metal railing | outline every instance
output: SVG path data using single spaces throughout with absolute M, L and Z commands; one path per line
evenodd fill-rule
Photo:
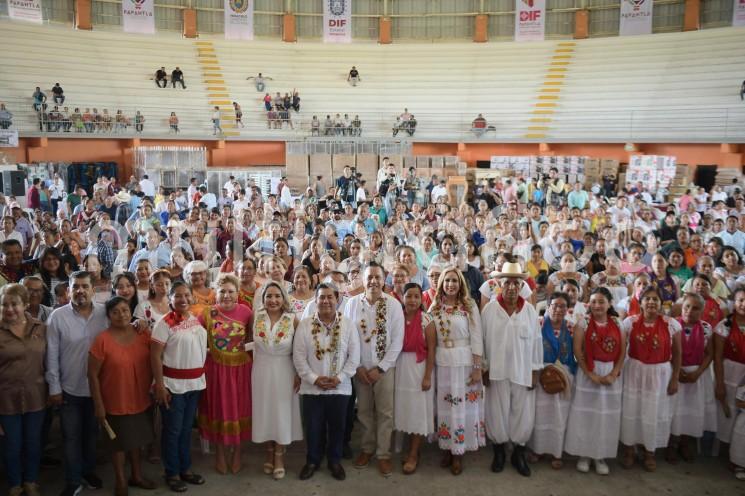
M 613 141 L 728 142 L 745 140 L 745 106 L 736 105 L 715 107 L 695 106 L 620 109 L 616 108 L 584 110 L 580 109 L 556 110 L 545 134 L 547 140 L 564 141 Z M 480 136 L 470 129 L 474 114 L 438 112 L 416 112 L 417 126 L 412 136 L 402 129 L 397 137 L 403 139 L 427 139 L 445 141 L 496 141 L 500 142 L 535 141 L 525 138 L 532 114 L 516 111 L 485 111 L 484 115 L 494 129 Z M 290 112 L 291 127 L 289 122 L 280 122 L 277 127 L 267 121 L 267 115 L 265 111 L 243 108 L 243 127 L 237 127 L 232 110 L 223 109 L 221 123 L 224 131 L 238 132 L 237 139 L 270 139 L 285 140 L 312 139 L 312 111 L 304 110 L 300 113 Z M 137 134 L 133 125 L 123 129 L 112 126 L 110 131 L 101 130 L 91 133 L 76 133 L 74 126 L 60 126 L 56 132 L 45 126 L 40 130 L 38 114 L 32 110 L 29 100 L 7 100 L 8 110 L 14 113 L 13 128 L 18 129 L 21 135 L 76 136 L 95 136 L 108 135 L 125 137 Z M 389 112 L 348 112 L 350 122 L 358 114 L 362 123 L 360 137 L 332 128 L 328 134 L 324 131 L 325 116 L 329 114 L 335 119 L 335 110 L 327 112 L 315 112 L 320 121 L 320 136 L 350 139 L 392 137 L 396 114 Z M 211 114 L 200 105 L 178 108 L 180 136 L 194 138 L 206 138 L 212 135 Z M 140 110 L 146 119 L 142 135 L 149 136 L 169 135 L 168 118 L 170 111 L 160 106 L 121 106 L 124 114 L 132 121 L 136 110 Z M 115 114 L 119 107 L 109 108 L 111 114 Z M 74 106 L 68 105 L 70 112 L 74 111 Z

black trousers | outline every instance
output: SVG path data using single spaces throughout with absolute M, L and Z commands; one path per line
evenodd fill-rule
M 346 395 L 303 395 L 302 399 L 308 452 L 306 458 L 306 463 L 319 466 L 322 458 L 325 445 L 326 456 L 329 464 L 337 464 L 341 462 L 348 405 L 350 397 Z
M 186 89 L 185 83 L 183 79 L 179 79 L 177 80 L 173 80 L 172 83 L 173 88 L 177 87 L 176 86 L 176 83 L 180 83 L 183 89 Z

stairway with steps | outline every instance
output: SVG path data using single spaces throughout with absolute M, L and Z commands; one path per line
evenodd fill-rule
M 223 130 L 222 137 L 236 137 L 240 135 L 235 118 L 235 114 L 230 97 L 230 92 L 223 75 L 223 71 L 216 51 L 212 41 L 194 41 L 197 53 L 197 60 L 201 69 L 203 82 L 206 86 L 210 113 L 212 112 L 215 106 L 219 107 L 221 118 L 220 124 Z

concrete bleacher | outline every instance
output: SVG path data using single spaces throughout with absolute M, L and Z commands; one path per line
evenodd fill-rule
M 30 96 L 37 85 L 47 92 L 57 80 L 65 89 L 68 107 L 121 109 L 130 116 L 139 108 L 147 119 L 144 136 L 167 136 L 167 117 L 173 109 L 179 114 L 182 137 L 211 137 L 210 91 L 197 56 L 199 43 L 211 42 L 225 88 L 223 109 L 224 121 L 233 121 L 228 101 L 238 101 L 242 106 L 245 129 L 231 129 L 230 139 L 295 139 L 308 135 L 313 114 L 323 121 L 327 114 L 359 114 L 363 124 L 363 138 L 390 137 L 395 117 L 406 107 L 419 121 L 414 139 L 432 141 L 525 141 L 547 68 L 560 42 L 516 43 L 402 43 L 385 46 L 369 43 L 337 45 L 308 42 L 289 44 L 273 41 L 235 42 L 205 35 L 196 42 L 168 34 L 140 36 L 108 31 L 79 31 L 51 26 L 32 26 L 4 21 L 0 23 L 5 45 L 0 52 L 0 100 L 7 103 L 22 134 L 32 135 L 38 131 Z M 731 141 L 745 139 L 745 109 L 737 93 L 745 71 L 745 29 L 723 28 L 695 32 L 578 40 L 572 46 L 573 55 L 541 141 Z M 262 96 L 246 78 L 260 72 L 272 78 L 265 91 L 273 95 L 298 90 L 301 97 L 301 113 L 292 113 L 295 130 L 267 128 Z M 161 64 L 169 71 L 178 64 L 184 72 L 189 90 L 158 89 L 150 78 Z M 470 122 L 480 112 L 497 131 L 478 138 L 470 132 Z M 363 82 L 353 88 L 345 81 L 352 64 L 358 67 Z
M 83 112 L 86 107 L 107 108 L 112 115 L 120 108 L 130 119 L 138 109 L 146 117 L 145 134 L 167 134 L 170 111 L 177 112 L 184 135 L 202 135 L 211 131 L 205 90 L 196 59 L 193 43 L 174 36 L 136 36 L 107 31 L 77 31 L 56 26 L 35 26 L 22 23 L 2 22 L 0 26 L 3 40 L 0 53 L 0 101 L 6 102 L 22 134 L 38 131 L 37 119 L 32 107 L 32 94 L 37 85 L 47 94 L 49 106 L 53 105 L 51 89 L 57 81 L 64 88 L 66 99 L 64 105 L 72 111 L 76 106 Z M 152 79 L 157 68 L 164 66 L 169 74 L 178 65 L 184 73 L 187 89 L 176 88 L 158 89 Z
M 645 141 L 665 140 L 684 141 L 722 141 L 745 138 L 745 108 L 738 95 L 740 85 L 745 77 L 745 28 L 724 28 L 691 32 L 583 40 L 579 45 L 565 83 L 552 137 L 558 139 L 572 139 L 580 129 L 585 140 L 600 140 L 613 135 L 628 135 L 630 140 Z

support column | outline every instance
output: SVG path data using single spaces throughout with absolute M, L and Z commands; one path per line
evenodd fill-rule
M 183 10 L 183 36 L 186 38 L 194 38 L 198 37 L 197 24 L 197 13 L 195 9 L 191 8 L 187 8 Z
M 478 14 L 475 18 L 475 25 L 474 36 L 473 41 L 479 43 L 483 43 L 488 41 L 488 15 L 482 14 Z
M 283 14 L 283 41 L 293 43 L 297 41 L 296 30 L 296 18 L 294 14 L 288 13 Z
M 379 18 L 379 44 L 391 44 L 392 40 L 391 33 L 391 18 L 383 16 Z
M 575 12 L 575 26 L 574 39 L 585 39 L 589 37 L 589 10 L 579 10 Z
M 92 30 L 91 13 L 91 0 L 75 0 L 75 28 L 81 30 Z
M 685 0 L 684 22 L 683 31 L 691 31 L 700 29 L 700 0 Z
M 745 163 L 745 154 L 739 152 L 739 146 L 736 144 L 721 144 L 720 149 L 722 156 L 721 164 L 723 167 L 736 168 L 742 170 L 742 168 Z

